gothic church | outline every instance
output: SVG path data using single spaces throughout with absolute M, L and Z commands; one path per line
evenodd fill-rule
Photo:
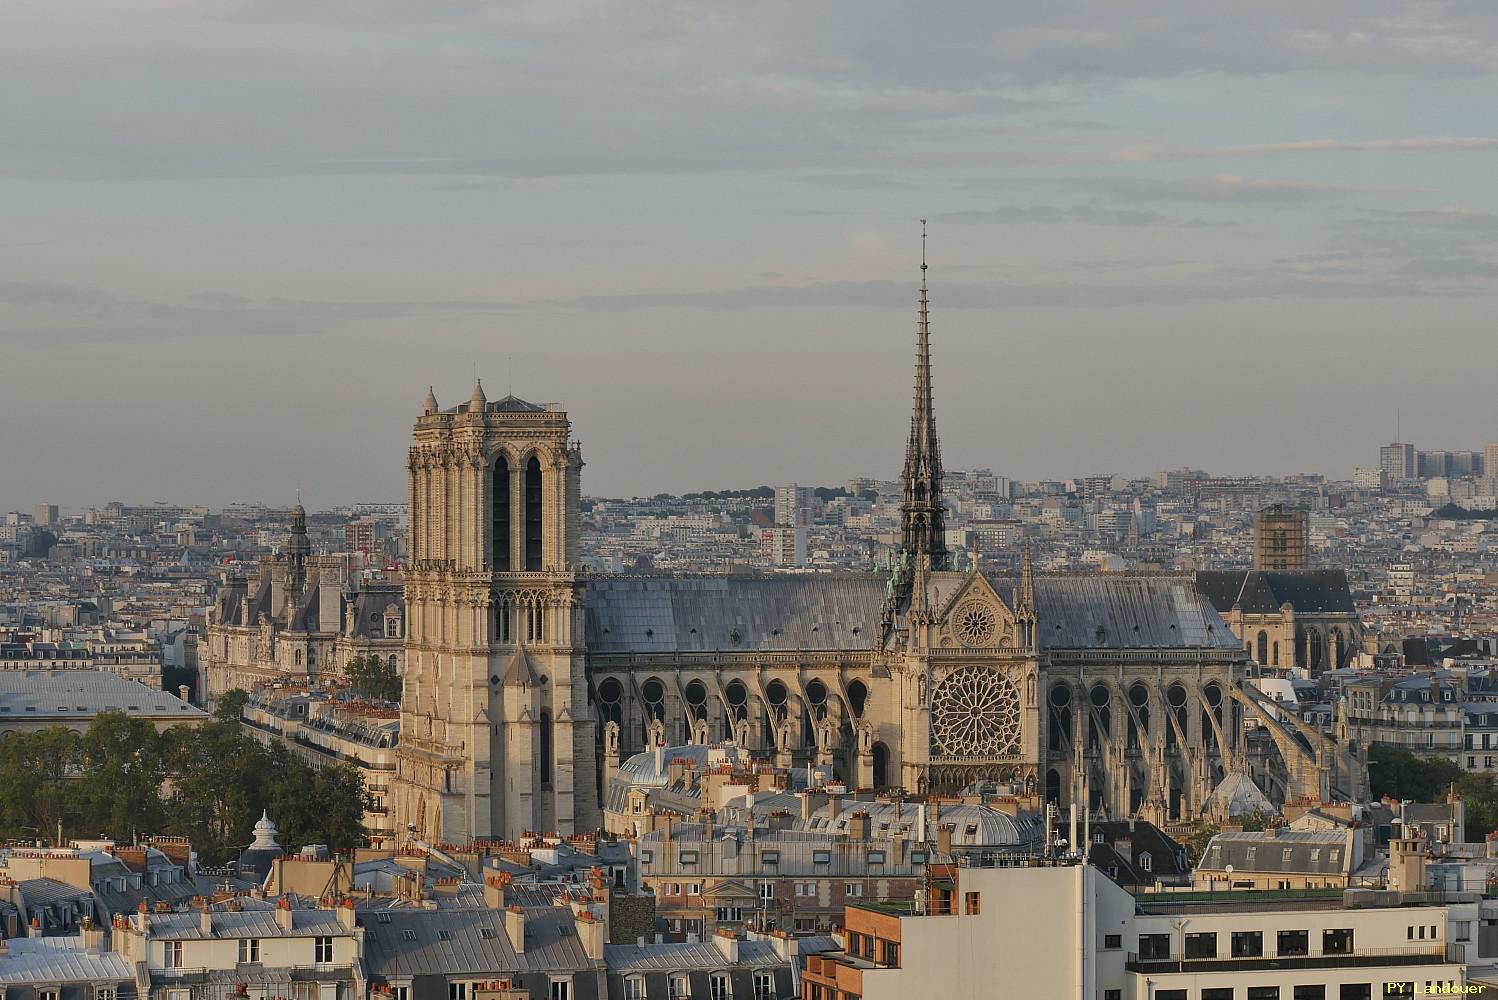
M 1017 579 L 954 565 L 943 533 L 942 470 L 932 396 L 927 287 L 924 262 L 919 299 L 914 403 L 905 461 L 901 540 L 887 574 L 588 576 L 579 563 L 581 453 L 565 413 L 510 396 L 490 402 L 479 385 L 463 405 L 442 410 L 429 390 L 409 454 L 410 563 L 405 576 L 406 664 L 394 799 L 397 829 L 424 840 L 517 839 L 524 831 L 584 832 L 600 826 L 600 780 L 629 755 L 654 746 L 733 740 L 784 765 L 828 764 L 854 788 L 902 789 L 910 795 L 954 793 L 977 782 L 995 783 L 1098 820 L 1140 816 L 1161 824 L 1196 820 L 1251 781 L 1276 800 L 1366 795 L 1366 772 L 1349 744 L 1315 732 L 1244 683 L 1249 655 L 1189 575 L 1037 575 L 1026 558 Z M 1269 754 L 1246 745 L 1246 720 L 1270 732 Z

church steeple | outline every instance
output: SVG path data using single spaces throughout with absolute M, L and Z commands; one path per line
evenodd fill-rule
M 930 357 L 925 223 L 922 219 L 922 272 L 919 301 L 914 401 L 903 476 L 901 552 L 906 559 L 913 561 L 923 556 L 929 558 L 929 568 L 934 571 L 949 569 L 949 560 L 944 531 L 944 512 L 941 502 L 942 470 L 934 412 Z

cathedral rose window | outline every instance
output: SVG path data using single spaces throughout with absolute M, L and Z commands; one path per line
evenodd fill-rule
M 933 734 L 942 753 L 957 756 L 1002 756 L 1018 753 L 1020 740 L 1020 700 L 1016 686 L 1006 677 L 980 666 L 963 666 L 952 672 L 939 685 L 932 700 L 931 721 Z
M 969 601 L 960 606 L 954 616 L 955 630 L 963 643 L 969 647 L 990 647 L 994 645 L 994 639 L 997 628 L 997 621 L 993 609 L 988 605 L 979 601 Z

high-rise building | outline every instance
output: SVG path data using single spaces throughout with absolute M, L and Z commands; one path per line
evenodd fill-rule
M 1253 517 L 1253 530 L 1254 548 L 1253 569 L 1263 571 L 1290 571 L 1307 569 L 1309 559 L 1309 520 L 1307 511 L 1288 507 L 1282 504 L 1272 504 L 1256 512 Z
M 1498 477 L 1498 442 L 1487 443 L 1484 449 L 1481 474 L 1488 477 Z
M 58 525 L 60 517 L 59 508 L 56 504 L 43 504 L 35 505 L 33 515 L 33 523 L 43 527 Z
M 361 552 L 369 556 L 379 551 L 385 534 L 383 522 L 374 517 L 361 517 L 349 521 L 345 526 L 345 550 L 352 552 Z
M 807 528 L 803 525 L 776 525 L 761 529 L 762 556 L 770 565 L 781 566 L 800 567 L 806 565 L 807 549 Z
M 777 487 L 775 491 L 775 524 L 779 526 L 805 526 L 809 524 L 814 497 L 813 489 L 793 483 L 788 485 Z
M 1417 454 L 1414 445 L 1395 442 L 1380 448 L 1380 467 L 1387 475 L 1390 483 L 1418 478 L 1419 471 Z

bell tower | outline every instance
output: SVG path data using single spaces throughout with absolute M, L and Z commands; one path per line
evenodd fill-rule
M 429 389 L 408 458 L 409 564 L 404 577 L 408 625 L 395 805 L 400 835 L 455 843 L 477 838 L 517 839 L 524 831 L 574 832 L 596 828 L 599 818 L 592 760 L 596 734 L 586 695 L 583 614 L 584 584 L 579 574 L 580 472 L 583 463 L 565 411 L 530 403 L 511 395 L 490 402 L 478 383 L 466 404 L 442 411 Z

